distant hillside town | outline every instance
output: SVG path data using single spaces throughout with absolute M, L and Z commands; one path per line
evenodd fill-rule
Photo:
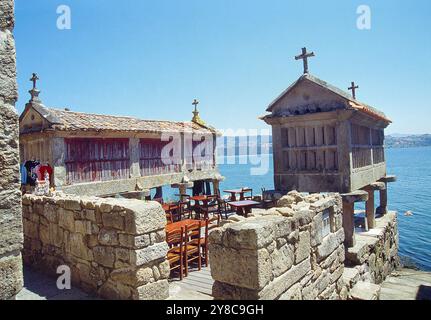
M 431 134 L 424 134 L 422 135 L 392 135 L 386 136 L 385 143 L 386 147 L 391 148 L 401 148 L 416 147 L 420 147 L 431 146 Z

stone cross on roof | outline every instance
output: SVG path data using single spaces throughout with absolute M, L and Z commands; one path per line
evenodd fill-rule
M 192 103 L 193 106 L 194 104 L 195 110 L 194 109 L 195 113 L 197 110 L 197 106 L 198 106 L 200 102 L 196 99 L 194 99 Z
M 40 91 L 36 88 L 37 86 L 37 82 L 39 79 L 39 78 L 36 73 L 32 73 L 32 78 L 29 80 L 32 81 L 33 85 L 32 89 L 29 92 L 31 96 L 30 102 L 40 103 L 39 95 Z
M 356 101 L 356 89 L 360 88 L 358 87 L 360 86 L 355 86 L 355 83 L 353 82 L 351 82 L 351 87 L 350 87 L 347 89 L 352 91 L 353 100 L 354 98 Z
M 305 74 L 309 73 L 308 68 L 308 58 L 313 57 L 315 56 L 314 52 L 312 52 L 308 53 L 306 47 L 302 48 L 302 54 L 297 56 L 295 56 L 295 60 L 299 60 L 301 59 L 303 60 L 304 68 L 304 74 Z
M 36 89 L 37 80 L 39 80 L 39 79 L 36 73 L 33 73 L 32 76 L 33 77 L 29 80 L 33 82 L 33 89 Z
M 194 99 L 192 103 L 193 106 L 194 104 L 195 110 L 194 108 L 192 122 L 194 122 L 200 125 L 205 126 L 205 122 L 201 119 L 199 115 L 199 111 L 197 110 L 197 106 L 198 106 L 200 102 L 196 99 Z

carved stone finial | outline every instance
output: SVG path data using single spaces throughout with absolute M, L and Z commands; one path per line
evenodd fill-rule
M 32 78 L 29 80 L 32 81 L 33 85 L 32 89 L 29 92 L 31 96 L 30 102 L 40 102 L 39 96 L 40 92 L 41 91 L 37 89 L 37 82 L 39 79 L 39 78 L 36 73 L 32 73 Z

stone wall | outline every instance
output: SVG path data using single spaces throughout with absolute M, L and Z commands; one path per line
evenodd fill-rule
M 72 284 L 86 291 L 108 299 L 166 299 L 170 293 L 167 279 L 170 271 L 166 256 L 168 248 L 165 239 L 165 228 L 166 220 L 164 212 L 159 203 L 128 199 L 104 199 L 92 197 L 78 197 L 59 194 L 53 197 L 39 197 L 32 195 L 24 195 L 23 201 L 24 249 L 23 254 L 24 262 L 55 277 L 58 265 L 68 265 L 72 273 Z
M 0 7 L 0 178 L 0 299 L 11 299 L 22 289 L 22 261 L 20 251 L 22 247 L 21 196 L 20 191 L 18 133 L 18 116 L 15 109 L 15 103 L 17 98 L 15 44 L 13 35 L 14 21 L 14 0 L 0 0 Z
M 360 280 L 379 284 L 383 282 L 388 275 L 396 269 L 399 265 L 398 247 L 399 243 L 398 238 L 398 229 L 397 216 L 396 212 L 390 212 L 385 215 L 376 219 L 376 227 L 367 232 L 356 234 L 356 245 L 346 251 L 346 265 L 358 270 Z
M 347 288 L 343 281 L 345 253 L 344 244 L 344 231 L 342 227 L 341 200 L 340 195 L 315 195 L 303 196 L 296 192 L 292 192 L 280 199 L 277 208 L 252 213 L 250 218 L 233 217 L 220 228 L 214 230 L 210 235 L 209 251 L 211 264 L 211 272 L 214 279 L 213 294 L 216 299 L 302 299 L 306 300 L 323 299 L 347 299 Z M 324 213 L 329 213 L 330 221 L 330 234 L 324 235 L 323 217 Z

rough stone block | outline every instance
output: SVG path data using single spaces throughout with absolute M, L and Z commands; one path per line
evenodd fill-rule
M 358 282 L 353 288 L 350 292 L 351 298 L 354 300 L 379 300 L 381 287 L 378 285 L 367 282 Z
M 0 3 L 0 29 L 9 29 L 14 27 L 14 0 L 2 0 Z
M 114 228 L 118 230 L 123 230 L 124 228 L 124 217 L 120 216 L 118 212 L 103 212 L 102 215 L 103 226 L 110 228 Z
M 310 259 L 307 259 L 299 264 L 294 266 L 289 270 L 285 273 L 279 277 L 275 279 L 266 286 L 263 289 L 259 294 L 260 299 L 267 300 L 273 300 L 279 297 L 285 292 L 294 284 L 300 281 L 311 269 Z
M 22 222 L 21 207 L 19 206 L 16 208 L 6 209 L 0 208 L 0 256 L 6 253 L 22 249 L 23 237 L 23 229 Z
M 280 296 L 279 300 L 302 300 L 302 296 L 301 287 L 300 283 L 297 283 L 290 288 L 283 294 Z
M 275 277 L 277 277 L 292 267 L 294 260 L 294 249 L 292 245 L 288 244 L 287 244 L 278 249 L 276 249 L 271 253 L 272 271 Z
M 75 222 L 74 215 L 73 211 L 67 210 L 60 210 L 58 216 L 59 222 L 59 226 L 71 232 L 74 232 L 75 230 Z
M 332 233 L 327 236 L 323 241 L 322 244 L 317 247 L 317 261 L 319 262 L 326 258 L 328 256 L 335 250 L 340 246 L 340 244 L 344 242 L 344 231 L 345 230 L 341 229 L 336 232 L 337 233 Z
M 155 260 L 157 260 L 165 258 L 167 254 L 168 248 L 169 250 L 167 243 L 165 242 L 161 242 L 148 247 L 142 249 L 134 250 L 132 252 L 131 262 L 137 266 L 141 266 L 149 263 Z
M 310 234 L 308 231 L 304 231 L 299 233 L 299 241 L 296 246 L 295 255 L 295 264 L 297 264 L 308 258 L 310 255 L 311 248 L 310 247 Z
M 110 247 L 98 246 L 93 249 L 94 255 L 94 260 L 95 262 L 100 264 L 103 266 L 112 268 L 114 267 L 115 257 L 115 252 L 114 248 Z
M 164 300 L 168 298 L 169 296 L 169 284 L 167 280 L 159 280 L 159 281 L 148 284 L 142 286 L 137 289 L 137 296 L 139 300 Z
M 4 300 L 11 299 L 22 289 L 23 284 L 22 265 L 22 261 L 21 254 L 12 255 L 6 256 L 0 258 L 0 300 Z
M 166 216 L 164 211 L 160 204 L 156 202 L 145 202 L 137 200 L 129 200 L 124 206 L 126 210 L 126 223 L 129 233 L 140 235 L 160 230 L 165 228 L 166 224 Z M 129 221 L 135 221 L 132 223 Z
M 232 248 L 228 248 L 218 245 L 212 244 L 209 249 L 209 256 L 211 263 L 211 272 L 213 279 L 241 287 L 257 290 L 261 289 L 270 281 L 272 273 L 271 266 L 271 262 L 269 252 L 265 249 L 261 249 L 257 251 L 249 250 L 244 250 L 239 251 Z

